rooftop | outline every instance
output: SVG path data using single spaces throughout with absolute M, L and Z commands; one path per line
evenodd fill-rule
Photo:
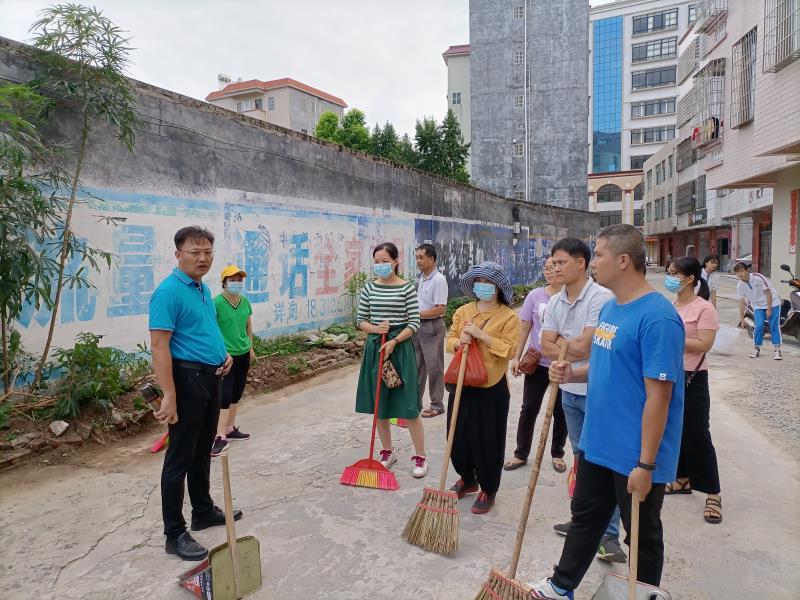
M 230 83 L 222 89 L 209 93 L 205 100 L 210 101 L 248 91 L 256 90 L 260 90 L 264 91 L 286 87 L 291 87 L 318 97 L 340 106 L 346 109 L 347 105 L 342 99 L 323 91 L 303 83 L 290 78 L 283 78 L 266 81 L 255 79 Z
M 470 54 L 470 44 L 462 44 L 460 45 L 453 45 L 443 52 L 442 56 L 446 63 L 448 57 L 455 56 L 464 56 Z

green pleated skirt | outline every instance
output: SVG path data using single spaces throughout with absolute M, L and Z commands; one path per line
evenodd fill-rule
M 410 338 L 398 344 L 388 359 L 392 362 L 404 384 L 391 390 L 381 381 L 378 415 L 380 419 L 400 418 L 409 419 L 417 418 L 420 414 L 421 406 L 418 390 L 416 358 L 412 340 Z M 357 413 L 373 414 L 379 362 L 379 351 L 381 344 L 381 334 L 369 334 L 365 343 L 359 377 L 355 409 Z M 387 341 L 397 336 L 406 326 L 398 326 L 392 328 L 387 336 Z

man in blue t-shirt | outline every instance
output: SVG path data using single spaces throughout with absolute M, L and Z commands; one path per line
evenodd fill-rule
M 663 534 L 660 514 L 666 484 L 676 477 L 682 425 L 684 393 L 683 355 L 685 338 L 683 323 L 671 303 L 648 284 L 645 278 L 645 247 L 642 233 L 631 225 L 615 225 L 600 231 L 592 265 L 600 284 L 612 290 L 616 297 L 602 308 L 593 339 L 589 365 L 573 368 L 569 362 L 554 362 L 550 368 L 551 382 L 558 383 L 588 381 L 586 414 L 579 446 L 582 450 L 572 505 L 572 520 L 559 563 L 552 576 L 533 585 L 530 598 L 557 600 L 571 599 L 591 563 L 612 512 L 619 506 L 626 531 L 631 531 L 631 493 L 640 500 L 638 580 L 659 586 L 663 564 Z
M 155 417 L 169 426 L 169 444 L 166 450 L 161 479 L 162 511 L 166 539 L 165 550 L 185 560 L 200 560 L 208 554 L 208 550 L 195 541 L 187 531 L 183 514 L 184 486 L 187 481 L 192 510 L 191 529 L 196 531 L 225 523 L 224 513 L 215 505 L 210 495 L 210 450 L 214 440 L 220 407 L 221 380 L 228 372 L 232 363 L 217 323 L 215 306 L 209 288 L 201 281 L 212 266 L 214 235 L 197 225 L 179 229 L 175 236 L 177 266 L 151 295 L 149 315 L 153 369 L 163 392 L 160 409 L 154 413 Z M 242 517 L 241 511 L 234 511 L 235 520 Z

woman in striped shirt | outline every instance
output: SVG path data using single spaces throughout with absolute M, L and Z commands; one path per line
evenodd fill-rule
M 367 283 L 360 294 L 357 315 L 357 325 L 363 331 L 369 334 L 363 352 L 356 402 L 356 412 L 373 414 L 380 351 L 384 351 L 384 361 L 390 360 L 404 382 L 401 386 L 391 389 L 381 383 L 377 429 L 382 445 L 380 462 L 388 469 L 398 459 L 392 443 L 389 418 L 405 418 L 416 453 L 412 457 L 414 477 L 423 477 L 427 474 L 428 468 L 424 445 L 424 429 L 419 418 L 421 406 L 417 385 L 416 357 L 411 338 L 419 328 L 420 322 L 417 294 L 412 284 L 400 278 L 398 274 L 399 252 L 394 244 L 385 241 L 373 250 L 373 269 L 377 279 Z M 387 341 L 381 347 L 381 339 L 385 333 Z

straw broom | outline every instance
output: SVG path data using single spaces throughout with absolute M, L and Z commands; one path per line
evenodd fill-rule
M 402 533 L 402 537 L 408 542 L 425 550 L 448 556 L 455 554 L 458 548 L 459 534 L 459 522 L 458 497 L 456 493 L 445 489 L 447 475 L 454 438 L 469 348 L 468 343 L 463 347 L 452 411 L 450 417 L 450 428 L 438 489 L 424 488 L 422 500 L 417 505 Z
M 536 453 L 517 531 L 511 564 L 507 575 L 495 568 L 491 569 L 489 577 L 484 583 L 474 600 L 527 600 L 530 596 L 531 588 L 515 579 L 531 506 L 547 442 L 555 404 L 558 393 L 558 385 L 551 382 L 549 398 Z M 568 348 L 568 342 L 561 340 L 558 361 L 564 361 Z
M 345 468 L 340 478 L 340 483 L 347 485 L 389 490 L 397 490 L 399 486 L 394 473 L 385 467 L 377 460 L 373 459 L 374 447 L 381 387 L 384 358 L 384 351 L 380 350 L 376 389 L 374 403 L 373 419 L 369 454 L 368 458 L 360 460 Z M 386 334 L 383 334 L 381 340 L 381 349 L 386 344 Z

